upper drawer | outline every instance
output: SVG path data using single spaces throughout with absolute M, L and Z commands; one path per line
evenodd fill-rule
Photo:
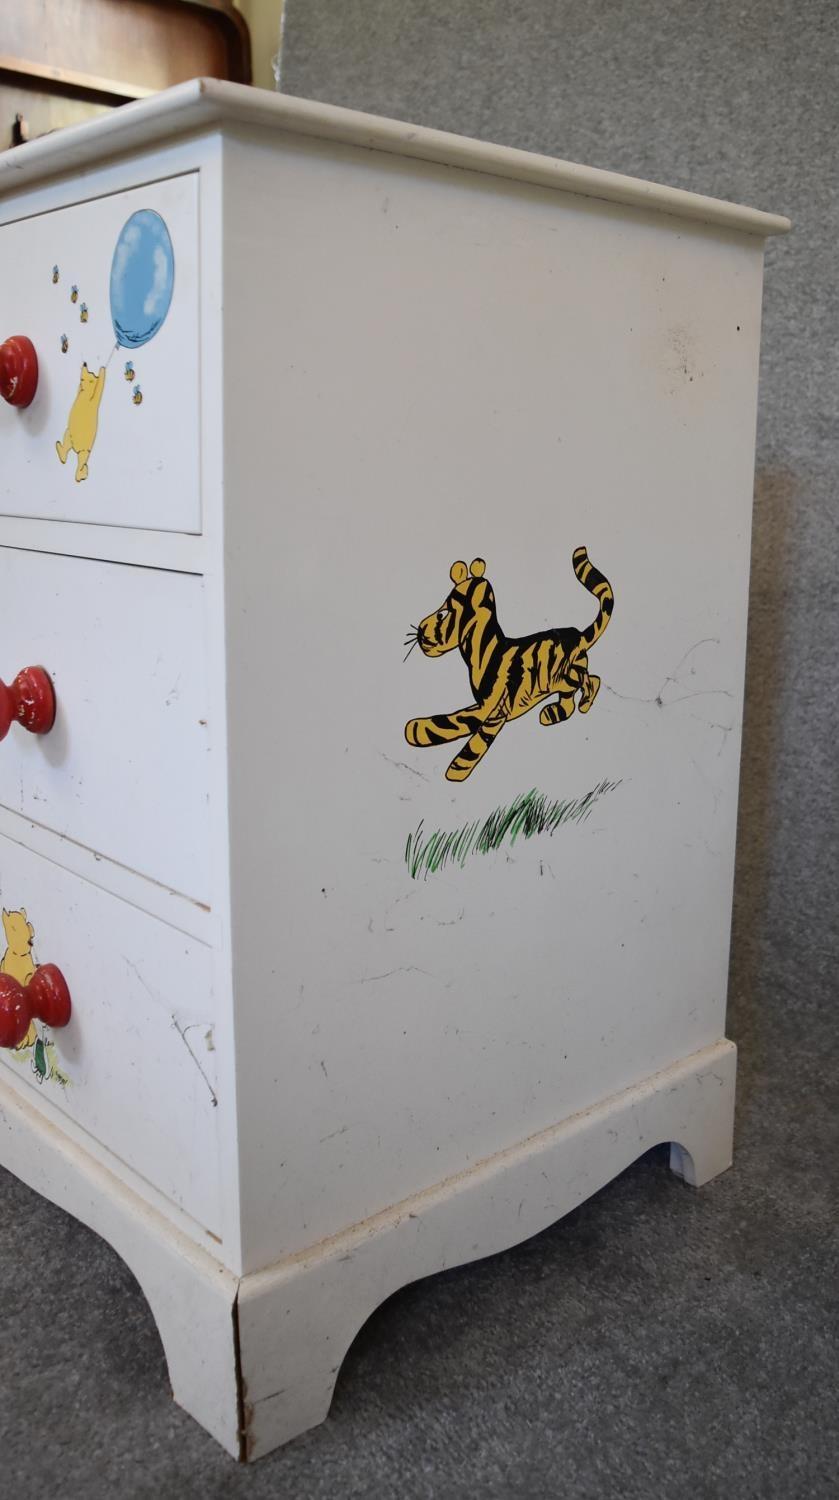
M 48 828 L 202 903 L 209 903 L 209 784 L 203 580 L 199 576 L 0 547 L 0 598 L 2 602 L 2 658 L 0 676 L 8 683 L 25 665 L 43 665 L 52 677 L 57 697 L 56 722 L 48 734 L 36 737 L 14 724 L 0 747 L 0 804 Z
M 0 285 L 4 290 L 2 339 L 23 334 L 34 343 L 39 365 L 38 388 L 31 406 L 22 410 L 0 400 L 0 514 L 197 533 L 201 528 L 199 456 L 199 356 L 198 173 L 192 173 L 0 226 Z

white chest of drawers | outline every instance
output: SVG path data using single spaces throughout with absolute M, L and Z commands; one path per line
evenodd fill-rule
M 56 686 L 57 719 L 43 737 L 13 727 L 0 749 L 0 892 L 7 932 L 2 968 L 26 986 L 36 965 L 59 965 L 74 1002 L 66 1028 L 35 1022 L 27 1044 L 0 1052 L 0 1161 L 104 1235 L 134 1269 L 159 1323 L 176 1397 L 234 1454 L 254 1458 L 323 1418 L 344 1351 L 372 1309 L 401 1283 L 523 1240 L 574 1206 L 653 1144 L 671 1142 L 674 1168 L 697 1185 L 730 1163 L 735 1061 L 724 1018 L 743 677 L 763 241 L 787 221 L 647 184 L 230 85 L 195 83 L 0 157 L 3 334 L 30 337 L 40 363 L 34 401 L 0 411 L 0 574 L 5 672 L 41 662 Z

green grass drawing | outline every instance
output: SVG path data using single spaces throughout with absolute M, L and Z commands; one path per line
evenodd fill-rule
M 59 1067 L 56 1060 L 57 1054 L 54 1042 L 50 1040 L 45 1041 L 39 1034 L 35 1043 L 19 1050 L 14 1048 L 9 1054 L 13 1060 L 22 1064 L 29 1063 L 39 1082 L 56 1081 L 63 1090 L 71 1086 L 71 1080 Z
M 426 878 L 448 864 L 457 863 L 462 869 L 470 857 L 498 850 L 507 841 L 511 847 L 519 837 L 526 839 L 542 834 L 552 835 L 563 823 L 584 821 L 600 798 L 620 785 L 620 781 L 603 780 L 583 797 L 566 801 L 551 800 L 535 789 L 516 797 L 509 806 L 495 809 L 483 822 L 477 821 L 449 831 L 441 830 L 426 835 L 422 821 L 406 841 L 405 859 L 413 879 Z

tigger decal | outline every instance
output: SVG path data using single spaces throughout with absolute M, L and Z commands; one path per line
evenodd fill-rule
M 585 546 L 575 549 L 572 560 L 576 577 L 598 599 L 599 613 L 588 629 L 554 628 L 522 638 L 507 638 L 499 625 L 492 586 L 485 576 L 485 560 L 476 557 L 469 569 L 463 561 L 456 561 L 449 572 L 453 587 L 443 605 L 410 630 L 406 643 L 411 651 L 417 643 L 425 655 L 434 658 L 458 647 L 467 667 L 475 701 L 458 712 L 413 719 L 404 726 L 408 744 L 425 747 L 465 738 L 466 742 L 447 768 L 446 778 L 455 782 L 467 779 L 506 723 L 525 714 L 541 701 L 540 723 L 548 727 L 568 720 L 577 705 L 581 714 L 589 711 L 600 687 L 600 678 L 588 672 L 588 652 L 607 627 L 613 608 L 613 591 L 607 579 L 590 563 Z

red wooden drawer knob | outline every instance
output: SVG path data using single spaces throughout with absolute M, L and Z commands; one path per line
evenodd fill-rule
M 0 346 L 0 394 L 12 406 L 26 407 L 31 404 L 36 392 L 38 381 L 38 361 L 34 346 L 29 338 L 21 335 L 8 338 Z
M 46 964 L 37 968 L 32 978 L 25 987 L 11 975 L 0 973 L 0 1047 L 15 1048 L 23 1041 L 34 1017 L 52 1028 L 67 1026 L 71 1015 L 71 999 L 66 982 L 60 970 L 54 964 Z
M 43 667 L 27 667 L 18 674 L 10 686 L 0 681 L 0 741 L 6 736 L 12 723 L 16 721 L 29 731 L 36 734 L 45 734 L 53 727 L 56 709 L 54 689 L 50 677 Z

